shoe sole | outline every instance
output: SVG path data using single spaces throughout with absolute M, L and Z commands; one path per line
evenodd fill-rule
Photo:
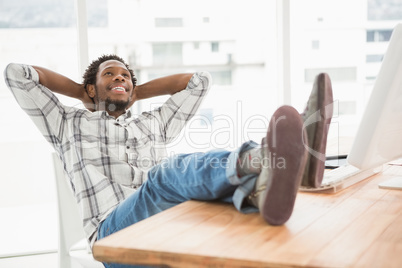
M 321 73 L 316 78 L 314 85 L 318 87 L 318 98 L 316 111 L 319 111 L 320 120 L 315 124 L 312 137 L 314 137 L 313 141 L 307 142 L 309 153 L 307 163 L 309 163 L 302 182 L 303 186 L 319 187 L 321 185 L 325 168 L 325 156 L 328 132 L 333 113 L 333 98 L 331 80 L 327 73 Z M 307 129 L 307 135 L 309 135 L 309 131 Z
M 303 135 L 303 121 L 297 111 L 292 106 L 282 106 L 272 116 L 266 138 L 267 146 L 263 149 L 267 150 L 265 155 L 271 158 L 271 164 L 264 168 L 268 168 L 268 178 L 264 198 L 260 212 L 265 220 L 272 225 L 282 225 L 288 220 L 292 213 L 297 193 L 301 183 L 307 158 L 307 151 L 304 145 L 306 142 L 306 135 Z

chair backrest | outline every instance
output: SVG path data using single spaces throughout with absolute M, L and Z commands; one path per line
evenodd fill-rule
M 74 245 L 85 238 L 85 234 L 83 228 L 81 218 L 79 214 L 79 208 L 73 195 L 71 187 L 65 177 L 61 161 L 56 153 L 52 153 L 53 162 L 54 166 L 57 192 L 58 213 L 59 235 L 59 259 L 60 267 L 70 267 L 70 257 L 69 252 Z M 86 249 L 86 245 L 80 248 L 82 249 Z

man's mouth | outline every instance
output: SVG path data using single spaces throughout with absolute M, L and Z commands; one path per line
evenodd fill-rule
M 114 91 L 119 92 L 126 92 L 126 89 L 124 87 L 118 86 L 116 87 L 114 87 L 110 90 Z

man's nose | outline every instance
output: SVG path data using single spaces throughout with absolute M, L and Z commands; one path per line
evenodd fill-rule
M 124 76 L 123 76 L 119 74 L 115 76 L 114 79 L 115 80 L 124 81 L 125 80 Z

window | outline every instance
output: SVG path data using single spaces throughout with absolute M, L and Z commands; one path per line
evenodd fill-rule
M 367 17 L 369 21 L 378 21 L 397 20 L 401 20 L 402 18 L 402 1 L 398 0 L 368 0 Z
M 0 6 L 0 28 L 54 28 L 75 27 L 76 19 L 74 8 L 74 1 L 68 0 L 57 1 L 43 0 L 38 5 L 37 1 L 19 1 L 18 3 L 11 1 L 1 1 Z M 87 0 L 88 20 L 89 27 L 106 27 L 108 23 L 107 0 L 102 0 L 98 1 L 94 0 Z
M 366 55 L 366 63 L 373 63 L 382 62 L 384 55 L 385 54 L 372 54 L 370 55 Z
M 395 25 L 402 22 L 402 0 L 364 0 L 351 2 L 346 0 L 309 0 L 309 6 L 314 6 L 314 9 L 308 9 L 303 1 L 291 1 L 290 18 L 290 52 L 291 104 L 301 110 L 303 109 L 315 77 L 318 73 L 326 72 L 331 76 L 334 97 L 339 103 L 339 116 L 336 120 L 338 125 L 338 130 L 333 132 L 330 127 L 330 135 L 329 139 L 338 136 L 354 136 L 369 97 L 390 38 Z
M 367 42 L 385 42 L 389 41 L 390 38 L 392 33 L 392 30 L 367 30 Z
M 211 76 L 213 77 L 213 81 L 215 85 L 232 85 L 232 72 L 229 70 L 225 71 L 210 71 Z
M 177 65 L 182 64 L 183 61 L 182 56 L 183 52 L 182 51 L 182 43 L 158 43 L 152 45 L 153 60 L 153 64 L 156 65 Z
M 266 131 L 266 124 L 260 129 L 254 128 L 255 118 L 265 123 L 278 105 L 274 89 L 279 81 L 275 72 L 277 68 L 276 33 L 276 1 L 257 0 L 253 2 L 253 13 L 244 12 L 244 2 L 227 0 L 217 1 L 207 0 L 200 6 L 198 0 L 177 0 L 174 5 L 169 1 L 164 0 L 142 1 L 120 0 L 117 6 L 114 1 L 100 0 L 87 0 L 89 57 L 90 62 L 103 54 L 114 53 L 129 61 L 134 68 L 140 84 L 152 78 L 182 72 L 211 71 L 213 89 L 203 103 L 199 113 L 211 123 L 205 124 L 210 132 L 205 134 L 206 146 L 202 151 L 215 148 L 209 137 L 213 136 L 220 141 L 215 143 L 229 150 L 237 148 L 247 137 L 242 130 L 250 124 L 256 134 L 253 140 L 261 140 Z M 0 134 L 0 147 L 5 156 L 1 159 L 4 167 L 0 176 L 0 209 L 14 211 L 15 215 L 25 215 L 20 208 L 29 208 L 34 216 L 45 215 L 49 220 L 41 221 L 40 228 L 32 223 L 21 228 L 17 228 L 23 219 L 10 217 L 12 223 L 5 226 L 0 221 L 0 227 L 13 227 L 0 229 L 0 253 L 5 254 L 14 254 L 16 249 L 8 242 L 15 241 L 22 251 L 36 252 L 56 249 L 57 243 L 55 202 L 52 165 L 50 155 L 52 150 L 14 100 L 4 83 L 0 83 L 0 104 L 2 125 L 8 130 Z M 18 1 L 0 1 L 0 38 L 7 41 L 0 44 L 1 53 L 0 62 L 3 70 L 8 62 L 20 62 L 44 66 L 79 81 L 82 75 L 78 69 L 76 18 L 73 0 L 22 0 Z M 191 143 L 182 138 L 180 143 L 169 148 L 171 153 L 194 152 L 198 148 L 191 147 Z M 144 101 L 134 104 L 134 111 L 144 111 L 148 109 Z M 22 170 L 19 165 L 22 156 L 29 160 Z M 192 133 L 195 139 L 200 137 L 196 128 Z M 50 234 L 49 240 L 42 236 L 45 232 Z M 149 99 L 150 104 L 155 104 L 157 100 Z M 36 241 L 34 245 L 26 241 Z
M 183 22 L 182 18 L 155 18 L 155 27 L 183 27 Z
M 0 1 L 0 36 L 1 42 L 0 51 L 1 55 L 0 60 L 0 119 L 5 130 L 0 133 L 1 166 L 0 183 L 0 212 L 4 220 L 0 221 L 0 251 L 2 256 L 30 253 L 57 251 L 57 221 L 54 179 L 51 156 L 52 149 L 44 139 L 27 115 L 20 108 L 4 83 L 3 70 L 9 62 L 17 62 L 43 66 L 61 73 L 77 81 L 81 82 L 81 75 L 78 70 L 76 16 L 73 0 L 46 0 L 36 1 L 22 0 L 20 1 Z M 107 5 L 107 0 L 87 0 L 87 16 L 89 28 L 101 29 L 109 24 Z M 76 106 L 77 101 L 66 98 L 62 98 L 65 103 Z
M 219 42 L 211 42 L 211 51 L 214 52 L 219 52 Z

